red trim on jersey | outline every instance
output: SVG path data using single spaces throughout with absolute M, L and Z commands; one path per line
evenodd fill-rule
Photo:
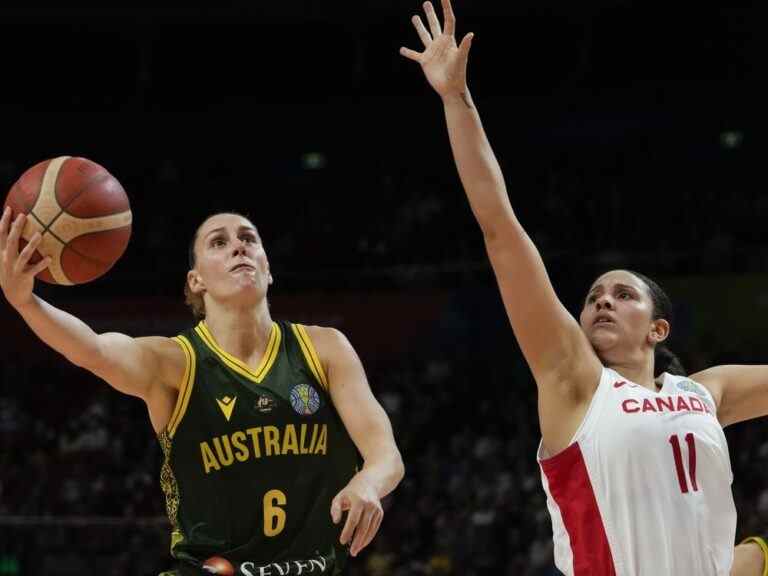
M 570 539 L 573 561 L 573 576 L 616 576 L 615 568 L 605 530 L 581 450 L 577 442 L 555 456 L 541 461 L 542 469 L 547 478 L 550 494 L 557 504 Z
M 694 435 L 690 432 L 686 434 L 685 439 L 688 447 L 689 461 L 689 470 L 692 488 L 694 492 L 698 491 L 698 487 L 696 477 L 696 451 Z
M 685 469 L 684 470 L 682 459 L 682 452 L 678 436 L 675 434 L 670 437 L 669 441 L 673 450 L 673 456 L 680 488 L 682 493 L 688 493 L 688 488 Z M 694 466 L 695 468 L 695 461 Z

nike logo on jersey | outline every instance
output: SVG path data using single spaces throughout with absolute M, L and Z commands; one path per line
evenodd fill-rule
M 631 388 L 635 388 L 639 386 L 638 385 L 633 383 L 629 383 L 626 381 L 618 381 L 613 384 L 613 388 L 617 389 L 625 385 L 627 385 Z
M 231 398 L 228 396 L 223 397 L 225 398 L 219 399 L 215 399 L 218 405 L 225 417 L 228 422 L 231 417 L 237 398 L 238 397 Z

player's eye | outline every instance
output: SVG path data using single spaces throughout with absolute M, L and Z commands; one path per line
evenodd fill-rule
M 227 244 L 223 237 L 216 237 L 211 240 L 210 245 L 211 246 L 217 248 L 219 248 Z

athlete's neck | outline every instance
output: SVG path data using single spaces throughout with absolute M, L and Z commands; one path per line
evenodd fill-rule
M 614 370 L 622 376 L 632 382 L 654 391 L 658 391 L 659 387 L 654 377 L 654 367 L 653 356 L 650 356 L 650 361 L 619 363 L 609 365 L 608 367 Z
M 266 349 L 271 334 L 273 322 L 269 312 L 266 298 L 256 306 L 245 309 L 223 308 L 218 307 L 212 310 L 207 310 L 205 322 L 216 342 L 223 350 L 252 367 L 258 366 Z

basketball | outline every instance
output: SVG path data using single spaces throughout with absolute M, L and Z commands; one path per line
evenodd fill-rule
M 121 184 L 102 166 L 86 158 L 63 156 L 38 163 L 23 173 L 10 189 L 5 204 L 12 209 L 14 218 L 19 212 L 27 214 L 19 249 L 23 248 L 37 231 L 42 235 L 41 242 L 30 261 L 33 265 L 47 255 L 52 259 L 51 264 L 36 276 L 42 281 L 61 285 L 81 284 L 94 280 L 108 271 L 125 252 L 131 233 L 132 214 L 127 196 Z
M 211 557 L 204 562 L 202 567 L 203 571 L 212 574 L 224 576 L 234 576 L 234 567 L 229 561 L 221 557 Z

